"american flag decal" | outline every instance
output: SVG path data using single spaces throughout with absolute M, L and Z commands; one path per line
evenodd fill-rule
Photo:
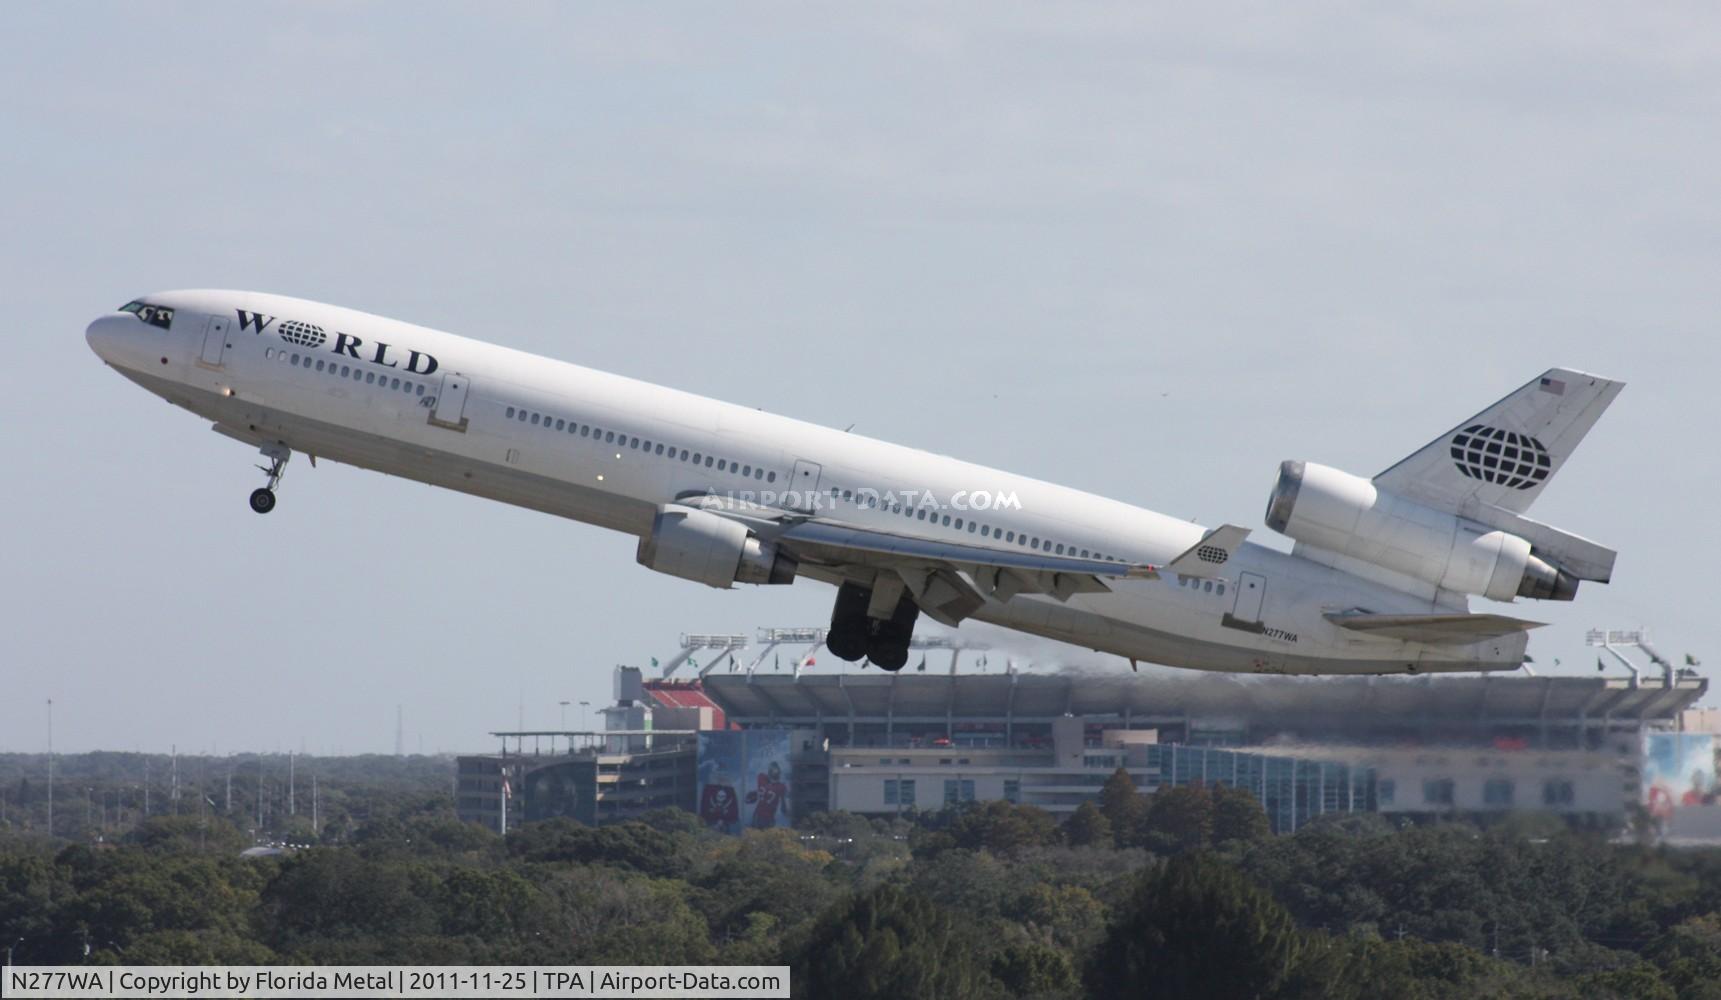
M 1545 377 L 1540 379 L 1540 390 L 1557 395 L 1563 395 L 1566 385 L 1563 381 Z

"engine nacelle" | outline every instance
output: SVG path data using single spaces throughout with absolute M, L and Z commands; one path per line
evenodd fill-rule
M 762 584 L 787 584 L 793 582 L 799 569 L 796 559 L 780 551 L 774 543 L 758 539 L 744 525 L 709 512 L 678 505 L 660 505 L 650 533 L 641 539 L 636 554 L 637 561 L 649 569 L 727 590 L 735 582 Z
M 1449 591 L 1509 601 L 1518 596 L 1570 601 L 1576 594 L 1578 580 L 1532 552 L 1531 543 L 1521 537 L 1381 491 L 1371 481 L 1319 464 L 1288 461 L 1281 464 L 1279 479 L 1270 498 L 1265 520 L 1271 528 L 1303 544 L 1375 565 Z

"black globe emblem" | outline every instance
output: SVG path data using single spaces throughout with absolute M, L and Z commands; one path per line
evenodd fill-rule
M 1544 481 L 1551 472 L 1551 457 L 1544 445 L 1533 436 L 1478 424 L 1469 426 L 1453 436 L 1451 446 L 1451 455 L 1459 471 L 1467 477 L 1520 490 L 1530 489 Z
M 279 331 L 280 338 L 289 343 L 309 348 L 320 347 L 326 342 L 326 335 L 321 327 L 297 321 L 283 321 Z

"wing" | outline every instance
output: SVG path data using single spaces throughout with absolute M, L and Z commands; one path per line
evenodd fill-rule
M 1108 581 L 1132 578 L 1158 578 L 1157 566 L 1062 556 L 1032 550 L 943 540 L 886 531 L 778 509 L 737 503 L 718 496 L 688 498 L 680 502 L 739 520 L 761 536 L 775 541 L 802 561 L 837 569 L 859 567 L 895 575 L 929 616 L 951 626 L 961 622 L 989 598 L 1005 602 L 1020 594 L 1044 594 L 1063 602 L 1078 593 L 1109 592 Z
M 1226 524 L 1207 533 L 1201 540 L 1167 564 L 1164 569 L 1186 576 L 1201 577 L 1219 577 L 1221 569 L 1231 558 L 1250 532 L 1248 528 Z

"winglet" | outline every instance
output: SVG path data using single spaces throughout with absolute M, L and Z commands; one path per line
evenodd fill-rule
M 1199 577 L 1217 577 L 1249 534 L 1250 529 L 1230 524 L 1226 524 L 1207 533 L 1201 540 L 1167 564 L 1164 569 L 1184 576 Z

